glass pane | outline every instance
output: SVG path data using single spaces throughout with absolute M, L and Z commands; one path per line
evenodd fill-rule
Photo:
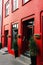
M 9 10 L 7 8 L 6 11 L 6 17 L 9 13 Z
M 9 2 L 6 6 L 6 9 L 9 8 Z
M 18 28 L 18 23 L 17 25 L 17 30 Z
M 9 0 L 6 4 L 6 17 L 9 13 Z
M 24 0 L 24 4 L 25 3 L 30 0 Z
M 18 8 L 18 0 L 16 1 L 17 5 L 16 3 L 16 8 Z
M 13 11 L 15 8 L 15 0 L 13 0 Z
M 14 10 L 18 8 L 18 0 L 13 0 L 13 10 Z

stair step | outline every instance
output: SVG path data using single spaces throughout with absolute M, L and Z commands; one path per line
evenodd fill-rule
M 29 57 L 30 57 L 30 51 L 26 51 L 23 55 Z
M 27 64 L 29 64 L 27 65 L 31 64 L 31 61 L 29 57 L 28 58 L 25 56 L 21 55 L 18 59 L 18 60 L 22 61 Z
M 7 47 L 5 47 L 1 49 L 2 51 L 7 52 L 8 51 Z

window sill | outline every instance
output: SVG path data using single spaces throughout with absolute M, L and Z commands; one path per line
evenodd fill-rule
M 4 16 L 6 17 L 10 16 L 8 15 L 10 14 L 6 15 Z
M 13 10 L 12 9 L 12 13 L 19 9 L 18 7 L 17 9 Z

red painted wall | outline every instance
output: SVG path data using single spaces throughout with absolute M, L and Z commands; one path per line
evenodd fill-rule
M 36 41 L 40 49 L 40 53 L 37 58 L 37 65 L 43 65 L 41 64 L 43 59 L 42 56 L 43 58 L 42 53 L 43 53 L 42 48 L 43 48 L 42 45 L 42 26 L 41 21 L 42 23 L 41 19 L 41 15 L 42 17 L 41 13 L 42 15 L 41 10 L 43 13 L 43 0 L 32 0 L 24 5 L 22 5 L 22 0 L 17 0 L 19 1 L 19 5 L 18 8 L 19 6 L 18 10 L 17 10 L 13 12 L 12 11 L 12 0 L 9 0 L 10 7 L 9 8 L 9 16 L 5 17 L 5 4 L 7 1 L 8 0 L 3 0 L 3 12 L 2 10 L 3 15 L 3 19 L 2 23 L 3 21 L 2 30 L 2 45 L 4 48 L 4 32 L 5 30 L 9 30 L 8 35 L 10 35 L 10 39 L 8 36 L 8 49 L 10 53 L 14 54 L 13 50 L 11 50 L 11 41 L 12 33 L 11 35 L 12 31 L 11 28 L 12 30 L 12 23 L 18 23 L 19 24 L 18 33 L 19 34 L 21 34 L 22 37 L 21 38 L 19 39 L 18 40 L 19 54 L 21 49 L 22 52 L 22 46 L 21 48 L 22 42 L 22 38 L 23 37 L 22 34 L 23 29 L 22 28 L 22 24 L 23 20 L 28 19 L 30 19 L 34 17 L 34 35 L 36 33 L 37 35 L 37 33 L 40 34 L 41 34 L 41 39 L 37 40 L 36 38 Z M 5 1 L 5 2 L 4 3 L 4 1 Z
M 1 42 L 1 16 L 0 18 L 0 44 Z

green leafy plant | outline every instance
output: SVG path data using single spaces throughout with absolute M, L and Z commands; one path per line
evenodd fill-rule
M 15 51 L 16 50 L 18 49 L 17 40 L 15 38 L 12 43 L 12 47 Z
M 34 34 L 34 36 L 38 39 L 42 38 L 41 37 L 41 35 L 39 34 Z
M 30 41 L 29 47 L 30 49 L 30 55 L 32 56 L 36 56 L 38 52 L 37 50 L 38 50 L 37 44 L 36 43 L 33 37 L 31 37 L 29 41 Z

